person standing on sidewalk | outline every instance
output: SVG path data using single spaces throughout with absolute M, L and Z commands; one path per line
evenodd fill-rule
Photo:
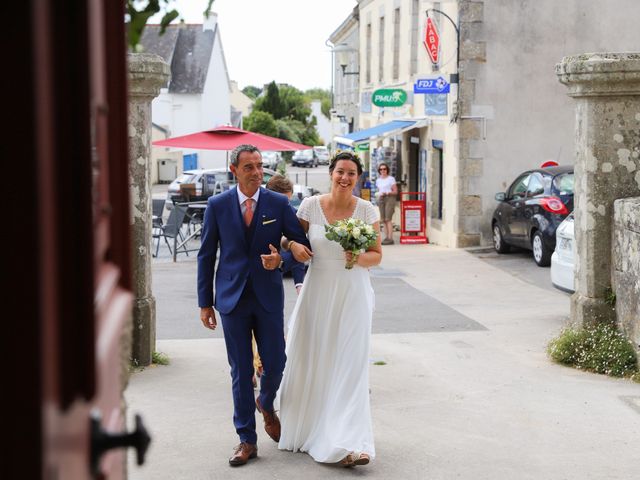
M 385 237 L 382 241 L 382 245 L 389 245 L 394 244 L 393 235 L 393 228 L 392 219 L 396 204 L 396 197 L 398 192 L 395 178 L 389 174 L 389 166 L 385 163 L 378 164 L 378 177 L 375 182 L 377 191 L 378 203 L 381 219 L 384 226 Z
M 237 179 L 237 187 L 209 198 L 204 218 L 198 262 L 198 299 L 201 321 L 206 328 L 215 329 L 217 324 L 214 306 L 221 316 L 228 359 L 231 369 L 234 410 L 233 420 L 240 442 L 229 461 L 232 466 L 243 465 L 257 456 L 257 438 L 255 420 L 255 408 L 263 415 L 266 433 L 276 442 L 280 439 L 280 423 L 272 405 L 281 381 L 286 359 L 283 329 L 284 294 L 281 273 L 282 259 L 276 247 L 284 236 L 306 247 L 300 261 L 307 261 L 311 256 L 308 239 L 286 197 L 262 188 L 263 172 L 261 153 L 256 146 L 242 145 L 232 151 L 230 169 Z M 264 367 L 259 396 L 254 400 L 252 381 L 253 375 L 252 331 L 254 332 Z M 214 273 L 218 248 L 220 252 L 217 268 Z

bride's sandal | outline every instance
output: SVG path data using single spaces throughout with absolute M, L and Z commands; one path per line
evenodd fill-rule
M 353 458 L 357 455 L 352 452 L 348 454 L 339 462 L 339 466 L 346 467 L 351 467 L 355 466 L 355 458 Z
M 358 457 L 354 459 L 354 465 L 366 465 L 370 462 L 370 458 L 368 454 L 364 453 L 360 453 L 356 455 Z
M 352 452 L 347 455 L 340 461 L 340 465 L 344 467 L 352 467 L 358 465 L 366 465 L 370 462 L 370 458 L 368 454 L 364 453 L 358 453 Z

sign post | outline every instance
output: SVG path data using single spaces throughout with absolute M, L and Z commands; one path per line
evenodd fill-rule
M 425 244 L 429 242 L 426 233 L 426 196 L 425 192 L 401 192 L 401 231 L 400 244 Z

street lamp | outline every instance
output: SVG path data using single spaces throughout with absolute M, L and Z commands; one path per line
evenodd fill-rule
M 343 76 L 350 75 L 358 75 L 360 71 L 347 72 L 346 69 L 349 63 L 349 55 L 352 53 L 358 51 L 345 44 L 338 44 L 333 50 L 337 57 L 338 63 L 341 67 Z

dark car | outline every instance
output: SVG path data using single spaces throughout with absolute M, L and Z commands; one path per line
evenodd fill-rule
M 574 178 L 573 167 L 554 166 L 527 171 L 519 175 L 506 192 L 496 193 L 495 198 L 499 203 L 493 214 L 492 227 L 494 248 L 499 253 L 507 253 L 512 246 L 520 247 L 532 250 L 535 262 L 540 266 L 548 266 L 556 243 L 556 229 L 573 209 Z
M 308 149 L 306 150 L 299 150 L 295 151 L 292 157 L 292 166 L 311 167 L 316 167 L 320 164 L 317 156 L 313 149 Z

